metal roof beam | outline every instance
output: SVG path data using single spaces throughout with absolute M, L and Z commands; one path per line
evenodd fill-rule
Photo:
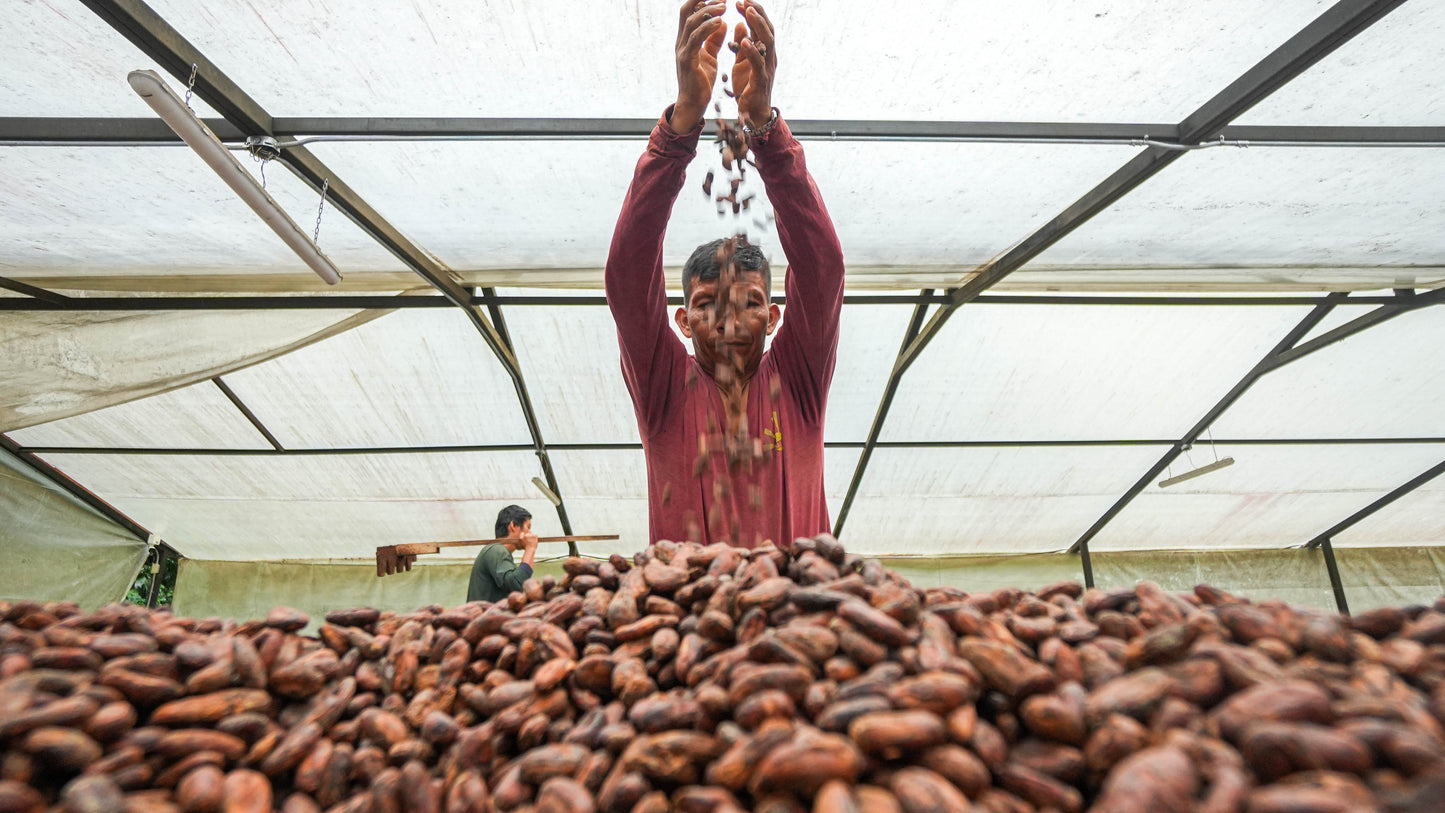
M 353 139 L 470 138 L 493 140 L 589 140 L 646 139 L 656 120 L 647 118 L 312 117 L 272 117 L 270 130 L 280 139 L 310 137 Z M 1180 144 L 1180 125 L 1167 123 L 847 120 L 803 120 L 790 120 L 790 129 L 802 140 L 821 139 L 845 141 L 1026 141 L 1070 143 L 1095 141 L 1105 143 L 1153 140 Z M 76 144 L 179 145 L 183 142 L 163 123 L 151 117 L 0 117 L 0 142 Z M 1445 126 L 1380 126 L 1231 125 L 1217 133 L 1229 141 L 1349 144 L 1445 144 Z M 249 135 L 227 119 L 202 119 L 224 141 L 239 142 Z
M 1282 366 L 1378 324 L 1415 309 L 1445 302 L 1445 287 L 1423 294 L 1399 298 L 1396 302 L 1379 307 L 1357 318 L 1335 328 L 1311 340 L 1277 355 L 1271 362 L 1274 367 Z
M 24 450 L 37 454 L 110 455 L 249 456 L 335 456 L 381 454 L 419 454 L 527 451 L 533 448 L 531 444 L 458 444 L 454 445 L 266 449 L 252 448 L 31 446 Z M 1174 445 L 1176 438 L 1156 439 L 1117 439 L 878 441 L 873 445 L 877 449 L 1039 448 L 1150 446 Z M 1414 445 L 1445 444 L 1445 437 L 1350 437 L 1346 438 L 1217 438 L 1212 441 L 1218 445 L 1254 446 L 1334 445 Z M 552 443 L 548 449 L 556 451 L 600 451 L 641 450 L 640 442 Z M 828 441 L 825 448 L 856 449 L 865 447 L 866 441 Z
M 879 404 L 867 439 L 861 453 L 844 500 L 838 511 L 832 532 L 835 537 L 840 535 L 860 486 L 873 452 L 879 441 L 879 435 L 896 393 L 900 380 L 898 376 L 890 376 Z M 900 354 L 917 335 L 922 325 L 933 293 L 933 289 L 923 289 L 900 346 Z
M 1340 614 L 1348 616 L 1349 612 L 1348 604 L 1342 580 L 1337 563 L 1333 546 L 1329 540 L 1325 540 L 1323 550 L 1328 576 L 1337 606 L 1337 610 Z
M 219 296 L 67 297 L 51 292 L 51 300 L 0 298 L 0 311 L 128 311 L 263 310 L 381 310 L 452 307 L 454 303 L 442 296 L 347 295 L 307 294 L 292 296 Z M 1069 295 L 1015 295 L 983 294 L 975 300 L 978 304 L 1042 306 L 1055 305 L 1183 307 L 1227 306 L 1294 307 L 1321 305 L 1326 295 L 1241 296 Z M 475 305 L 561 307 L 606 305 L 604 295 L 575 295 L 559 296 L 472 294 L 468 303 Z M 919 294 L 846 294 L 844 305 L 917 305 L 920 301 Z M 1406 298 L 1396 295 L 1352 297 L 1351 304 L 1393 305 L 1406 304 Z M 24 286 L 27 291 L 44 291 L 24 283 L 0 278 L 0 287 Z M 930 305 L 948 302 L 943 294 L 931 294 L 926 300 Z M 683 305 L 680 295 L 668 298 L 670 305 Z M 780 295 L 772 297 L 773 302 L 785 306 L 786 298 Z
M 560 498 L 554 506 L 565 535 L 572 535 L 572 528 L 550 458 L 542 439 L 540 428 L 530 396 L 525 387 L 521 385 L 519 371 L 517 392 L 523 415 L 535 444 L 535 450 L 548 489 Z M 496 303 L 495 289 L 483 288 L 480 296 L 487 301 L 492 320 L 499 337 L 510 353 L 516 354 L 500 308 Z M 575 541 L 568 540 L 569 556 L 579 556 L 579 550 Z
M 272 117 L 152 9 L 140 0 L 82 0 L 86 6 L 182 82 L 188 81 L 192 65 L 197 66 L 194 90 L 197 96 L 217 110 L 235 128 L 246 135 L 276 135 Z M 316 191 L 327 187 L 327 199 L 368 234 L 459 307 L 472 312 L 468 296 L 457 280 L 384 218 L 322 162 L 302 146 L 283 150 L 280 160 Z M 471 319 L 508 368 L 515 367 L 490 324 L 476 312 Z
M 225 396 L 242 414 L 251 424 L 270 444 L 277 451 L 284 451 L 283 446 L 253 412 L 223 380 L 219 375 L 212 380 Z
M 49 306 L 56 309 L 67 309 L 72 302 L 70 297 L 42 288 L 8 278 L 0 275 L 0 288 L 6 289 L 26 295 L 32 299 L 19 301 L 27 301 Z

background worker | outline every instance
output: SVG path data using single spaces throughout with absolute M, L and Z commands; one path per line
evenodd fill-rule
M 487 601 L 494 602 L 504 599 L 512 592 L 522 590 L 524 582 L 532 576 L 538 538 L 531 530 L 532 515 L 519 505 L 509 505 L 499 512 L 494 529 L 496 537 L 506 541 L 485 545 L 475 560 L 469 582 L 467 601 Z M 524 551 L 521 563 L 514 563 L 513 552 L 520 547 Z

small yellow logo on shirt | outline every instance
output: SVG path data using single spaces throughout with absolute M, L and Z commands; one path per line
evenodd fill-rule
M 783 447 L 783 440 L 779 422 L 779 417 L 778 413 L 775 409 L 772 413 L 772 429 L 763 429 L 762 434 L 768 441 L 764 448 L 771 451 L 782 451 Z

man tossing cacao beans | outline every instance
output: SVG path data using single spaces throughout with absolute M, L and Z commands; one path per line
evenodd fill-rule
M 607 299 L 618 328 L 624 378 L 633 401 L 648 465 L 650 540 L 726 541 L 752 548 L 769 539 L 781 543 L 827 531 L 830 523 L 824 496 L 824 414 L 836 356 L 844 279 L 843 252 L 818 190 L 805 165 L 803 150 L 771 101 L 777 62 L 775 31 L 762 6 L 753 0 L 735 3 L 742 16 L 728 45 L 736 56 L 731 79 L 741 127 L 719 120 L 718 140 L 725 168 L 742 174 L 744 165 L 754 165 L 774 208 L 778 238 L 789 263 L 785 277 L 787 320 L 771 300 L 771 268 L 762 251 L 740 234 L 700 245 L 684 264 L 681 281 L 685 300 L 672 317 L 694 351 L 690 355 L 669 324 L 662 254 L 667 221 L 695 153 L 719 70 L 718 55 L 728 35 L 725 0 L 688 0 L 681 6 L 676 48 L 678 96 L 653 129 L 621 209 L 605 270 Z M 736 212 L 741 209 L 736 182 L 722 185 Z M 711 196 L 711 173 L 703 188 Z

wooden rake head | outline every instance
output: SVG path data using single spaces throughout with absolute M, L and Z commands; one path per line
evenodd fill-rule
M 436 546 L 409 544 L 405 545 L 397 545 L 379 546 L 376 550 L 377 577 L 381 577 L 404 571 L 410 571 L 417 556 L 422 553 L 435 553 L 440 549 Z M 430 547 L 430 550 L 417 550 L 418 547 Z

